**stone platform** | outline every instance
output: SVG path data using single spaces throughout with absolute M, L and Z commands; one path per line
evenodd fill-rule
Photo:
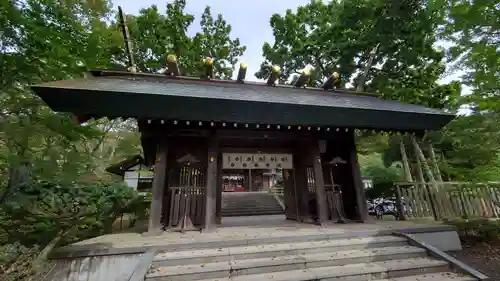
M 226 245 L 232 243 L 241 244 L 244 239 L 246 244 L 258 243 L 264 241 L 276 241 L 308 239 L 310 240 L 327 238 L 334 239 L 383 235 L 391 235 L 396 232 L 412 234 L 429 244 L 443 251 L 461 250 L 461 245 L 457 234 L 453 227 L 433 222 L 421 223 L 410 221 L 391 221 L 375 220 L 364 223 L 332 224 L 321 226 L 299 223 L 287 220 L 281 215 L 268 216 L 234 217 L 223 218 L 222 225 L 210 232 L 201 233 L 197 231 L 183 233 L 175 232 L 164 232 L 157 235 L 148 235 L 141 233 L 122 233 L 105 235 L 82 241 L 65 247 L 56 252 L 56 256 L 76 255 L 126 253 L 143 252 L 151 248 L 162 250 L 173 249 L 177 250 L 184 249 L 197 249 L 213 247 L 222 242 Z
M 319 226 L 286 221 L 282 215 L 259 217 L 238 217 L 224 218 L 221 226 L 210 232 L 188 232 L 183 234 L 178 232 L 165 232 L 154 235 L 137 233 L 123 233 L 106 235 L 79 242 L 60 249 L 52 255 L 54 270 L 45 281 L 93 280 L 124 281 L 259 281 L 263 280 L 284 281 L 348 280 L 413 281 L 466 281 L 485 280 L 481 274 L 449 257 L 443 251 L 461 249 L 456 231 L 452 227 L 435 223 L 421 223 L 405 221 L 372 221 L 364 223 L 334 224 Z

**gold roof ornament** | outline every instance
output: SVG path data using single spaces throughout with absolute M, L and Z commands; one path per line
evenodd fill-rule
M 300 76 L 297 78 L 293 84 L 296 87 L 305 87 L 310 80 L 312 69 L 310 68 L 304 68 L 301 72 Z
M 320 87 L 326 90 L 337 88 L 339 88 L 341 79 L 340 78 L 340 74 L 337 72 L 333 72 L 332 75 L 330 75 Z
M 177 56 L 174 54 L 171 54 L 167 55 L 167 69 L 166 73 L 169 75 L 174 76 L 180 76 L 180 72 L 179 67 L 177 61 Z
M 208 57 L 208 56 L 203 59 L 203 63 L 205 67 L 205 76 L 208 80 L 209 79 L 213 78 L 213 62 L 214 62 L 212 57 Z
M 267 85 L 272 86 L 274 86 L 276 81 L 279 77 L 281 73 L 280 74 L 281 68 L 277 65 L 273 65 L 271 68 L 271 72 L 269 76 L 267 81 Z
M 246 72 L 248 67 L 247 63 L 243 62 L 241 62 L 239 67 L 237 79 L 238 82 L 244 82 L 246 76 Z

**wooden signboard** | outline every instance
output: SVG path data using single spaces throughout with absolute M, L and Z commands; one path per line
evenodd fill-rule
M 236 153 L 224 153 L 222 158 L 223 158 L 222 168 L 225 169 L 293 169 L 293 158 L 291 154 L 265 154 L 257 153 L 259 154 Z

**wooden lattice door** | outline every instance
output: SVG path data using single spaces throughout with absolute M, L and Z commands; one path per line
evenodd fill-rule
M 199 226 L 203 223 L 204 205 L 205 177 L 206 168 L 197 161 L 177 161 L 177 164 L 169 170 L 169 182 L 168 186 L 169 206 L 167 228 L 170 228 L 179 224 L 185 215 L 195 225 Z

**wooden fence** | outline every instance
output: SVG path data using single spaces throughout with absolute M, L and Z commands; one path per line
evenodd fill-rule
M 475 218 L 479 217 L 486 218 L 500 218 L 500 182 L 482 183 L 456 182 L 442 182 L 428 183 L 406 182 L 404 183 L 395 183 L 398 192 L 404 199 L 406 205 L 406 214 L 409 219 L 416 218 L 424 218 L 433 217 L 437 220 L 459 218 Z

